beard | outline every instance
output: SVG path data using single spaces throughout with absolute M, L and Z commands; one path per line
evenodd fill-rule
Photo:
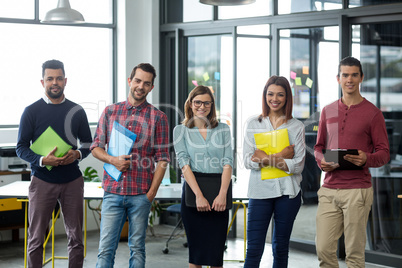
M 132 97 L 135 101 L 141 102 L 141 101 L 145 100 L 148 94 L 144 94 L 145 93 L 143 90 L 139 89 L 133 89 L 129 91 L 131 92 L 130 93 Z M 137 97 L 135 94 L 136 91 L 138 91 L 142 94 L 143 94 L 141 97 Z
M 62 88 L 57 88 L 61 90 L 60 91 L 56 93 L 54 93 L 52 92 L 52 88 L 48 88 L 46 92 L 49 97 L 49 98 L 56 99 L 62 96 L 64 92 L 64 89 Z

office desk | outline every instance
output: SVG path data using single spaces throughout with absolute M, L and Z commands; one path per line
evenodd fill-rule
M 16 198 L 22 202 L 28 202 L 28 196 L 30 181 L 17 181 L 0 187 L 0 198 Z M 104 191 L 101 187 L 101 182 L 84 182 L 84 200 L 85 204 L 84 211 L 84 258 L 86 255 L 86 244 L 87 222 L 87 202 L 90 200 L 101 200 L 103 197 Z M 228 233 L 237 214 L 237 212 L 240 206 L 244 206 L 244 258 L 246 253 L 246 205 L 242 202 L 236 202 L 239 201 L 248 200 L 246 192 L 248 190 L 243 187 L 236 187 L 234 184 L 233 189 L 233 195 L 234 205 L 237 205 L 237 208 L 233 210 L 233 216 L 228 229 Z M 157 200 L 180 200 L 182 192 L 182 183 L 173 183 L 169 185 L 161 185 L 155 198 Z M 44 259 L 44 264 L 52 260 L 52 267 L 54 267 L 54 262 L 55 258 L 59 258 L 66 259 L 66 257 L 54 257 L 54 225 L 58 216 L 55 212 L 53 212 L 52 219 L 52 226 L 48 235 L 52 234 L 52 256 L 47 260 Z M 25 218 L 24 259 L 24 263 L 26 268 L 27 248 L 27 206 L 25 206 Z M 46 243 L 44 245 L 44 256 L 45 254 L 45 249 Z M 50 238 L 48 236 L 45 241 L 46 242 Z
M 29 189 L 30 181 L 17 181 L 0 187 L 0 198 L 17 198 L 19 201 L 28 203 L 28 193 Z M 84 198 L 85 202 L 84 213 L 84 258 L 86 255 L 86 244 L 87 222 L 87 200 L 102 199 L 103 195 L 103 190 L 101 187 L 101 183 L 90 183 L 84 182 Z M 44 245 L 44 264 L 49 263 L 47 262 L 52 261 L 52 267 L 54 267 L 54 259 L 58 258 L 63 259 L 67 259 L 67 257 L 54 257 L 54 225 L 59 215 L 60 211 L 58 211 L 56 215 L 54 211 L 52 214 L 52 223 L 51 228 L 48 235 L 45 240 Z M 27 218 L 27 204 L 25 207 L 25 222 L 24 227 L 25 231 L 24 240 L 24 267 L 26 267 L 27 261 L 27 229 L 28 225 Z M 52 255 L 47 261 L 45 258 L 45 248 L 49 238 L 52 234 Z
M 22 202 L 28 202 L 28 196 L 30 181 L 17 181 L 0 187 L 0 198 L 16 198 Z M 104 191 L 101 187 L 101 182 L 84 182 L 84 199 L 85 203 L 84 212 L 84 258 L 86 255 L 86 244 L 87 222 L 87 202 L 90 200 L 101 200 L 103 197 Z M 181 183 L 166 185 L 161 185 L 157 194 L 156 199 L 161 200 L 170 200 L 175 199 L 179 200 L 181 197 Z M 59 215 L 59 211 L 55 216 L 55 212 L 53 212 L 52 219 L 52 225 L 48 236 L 45 240 L 44 247 L 44 256 L 45 254 L 45 247 L 48 241 L 50 233 L 52 236 L 52 256 L 47 260 L 44 259 L 44 264 L 52 260 L 52 267 L 54 267 L 54 258 L 66 259 L 66 257 L 54 257 L 54 225 Z M 24 263 L 26 268 L 27 230 L 28 223 L 27 220 L 27 206 L 25 206 L 25 222 L 24 229 L 25 227 L 24 250 Z
M 16 198 L 9 198 L 0 200 L 0 230 L 11 230 L 12 236 L 12 241 L 19 241 L 19 229 L 24 227 L 24 212 L 25 210 L 22 203 L 17 201 Z M 28 181 L 30 180 L 30 171 L 23 170 L 25 171 L 0 171 L 0 187 L 8 184 L 12 182 L 17 181 L 23 180 Z

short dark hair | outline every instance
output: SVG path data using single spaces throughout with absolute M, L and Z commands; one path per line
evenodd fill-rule
M 267 117 L 270 111 L 270 109 L 267 103 L 266 99 L 267 93 L 269 86 L 273 84 L 279 86 L 280 86 L 285 90 L 286 96 L 286 102 L 284 107 L 285 113 L 286 121 L 293 118 L 292 114 L 293 104 L 293 98 L 292 94 L 291 87 L 286 77 L 273 75 L 267 81 L 263 91 L 262 98 L 262 114 L 261 114 L 258 119 L 260 123 L 261 122 L 263 118 Z
M 348 56 L 344 58 L 340 61 L 338 68 L 338 77 L 339 77 L 341 70 L 341 66 L 355 66 L 359 67 L 361 77 L 363 77 L 363 74 L 361 62 L 357 59 L 353 57 L 349 56 Z
M 152 74 L 153 76 L 152 81 L 152 85 L 154 85 L 154 81 L 156 77 L 156 73 L 155 69 L 151 64 L 147 63 L 141 63 L 134 67 L 129 78 L 130 78 L 131 81 L 135 75 L 136 71 L 138 68 L 144 71 Z
M 65 75 L 64 65 L 61 61 L 53 59 L 54 60 L 49 60 L 43 63 L 42 68 L 42 78 L 43 78 L 45 73 L 45 69 L 61 69 L 63 73 L 64 77 Z

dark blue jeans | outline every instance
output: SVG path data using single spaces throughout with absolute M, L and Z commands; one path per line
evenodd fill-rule
M 274 221 L 272 241 L 272 248 L 274 260 L 272 268 L 282 268 L 287 267 L 288 263 L 289 242 L 293 226 L 294 221 L 301 205 L 301 192 L 295 198 L 291 199 L 287 195 L 276 198 L 264 199 L 250 199 L 248 207 L 247 240 L 247 253 L 244 268 L 250 268 L 259 267 L 262 255 L 263 255 L 268 227 L 272 216 Z

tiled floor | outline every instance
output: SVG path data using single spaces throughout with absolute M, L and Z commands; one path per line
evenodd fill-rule
M 165 247 L 165 243 L 173 227 L 168 225 L 159 225 L 155 227 L 155 236 L 149 232 L 146 240 L 147 268 L 175 268 L 188 267 L 187 258 L 188 250 L 182 245 L 186 241 L 183 234 L 169 243 L 169 253 L 165 254 L 162 252 Z M 24 267 L 23 241 L 18 242 L 0 243 L 0 267 L 16 268 Z M 238 238 L 228 240 L 228 248 L 225 254 L 225 259 L 224 268 L 243 267 L 243 262 L 239 261 L 243 258 L 244 247 L 243 246 L 243 240 Z M 315 254 L 309 254 L 291 249 L 289 256 L 289 267 L 303 268 L 318 267 L 318 262 Z M 84 265 L 85 268 L 95 267 L 99 235 L 97 231 L 88 232 L 87 252 Z M 128 267 L 129 252 L 127 242 L 121 241 L 119 245 L 116 255 L 114 267 Z M 66 240 L 64 236 L 57 236 L 55 246 L 56 256 L 66 256 Z M 272 267 L 272 257 L 270 244 L 267 244 L 263 258 L 261 267 Z M 64 268 L 68 267 L 68 261 L 61 259 L 55 259 L 55 267 L 60 268 Z M 50 257 L 51 244 L 47 246 L 47 258 Z M 369 264 L 366 264 L 366 268 L 383 267 Z M 346 266 L 344 262 L 340 262 L 340 267 L 345 268 Z M 43 267 L 53 267 L 50 262 Z

